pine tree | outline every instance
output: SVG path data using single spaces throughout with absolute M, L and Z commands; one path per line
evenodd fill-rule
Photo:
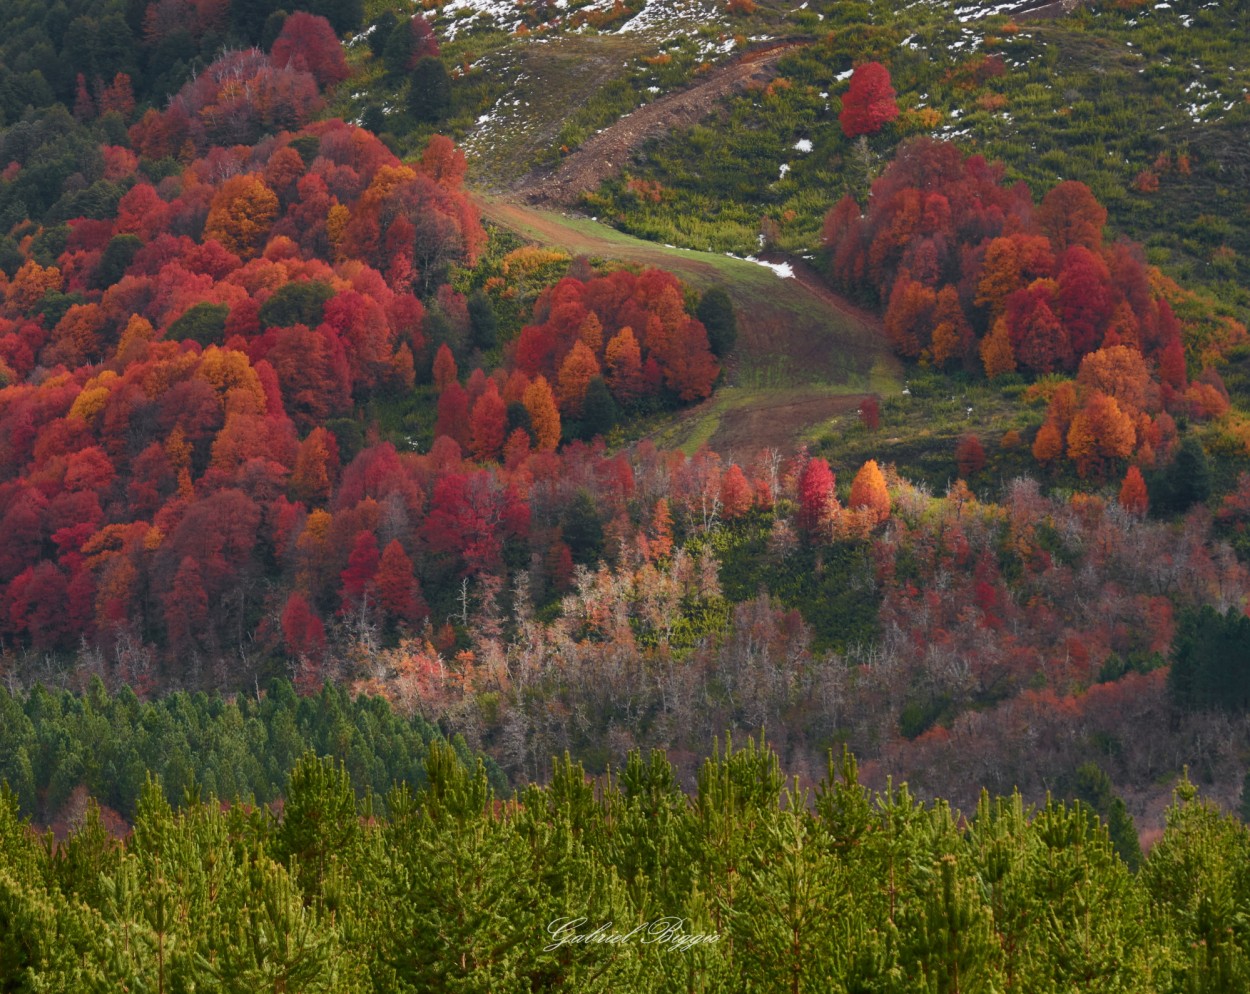
M 910 979 L 910 990 L 947 994 L 988 993 L 999 989 L 1001 978 L 998 962 L 998 946 L 993 932 L 992 919 L 980 896 L 978 882 L 960 871 L 960 860 L 954 853 L 945 853 L 938 860 L 925 894 L 903 917 L 899 932 L 904 936 L 901 957 Z
M 249 866 L 244 885 L 248 900 L 238 909 L 238 914 L 223 921 L 225 931 L 213 960 L 201 959 L 199 963 L 203 986 L 233 994 L 262 991 L 330 992 L 338 990 L 338 934 L 331 921 L 306 906 L 299 887 L 285 868 L 261 855 Z M 296 869 L 306 869 L 301 861 Z
M 418 60 L 411 74 L 408 105 L 412 118 L 421 123 L 437 123 L 445 118 L 451 107 L 451 79 L 446 67 L 438 57 L 424 56 Z
M 607 434 L 616 424 L 619 419 L 620 412 L 602 377 L 596 376 L 590 381 L 584 397 L 581 423 L 583 437 L 590 438 Z
M 479 287 L 469 295 L 467 305 L 472 331 L 471 341 L 474 347 L 483 350 L 495 348 L 498 336 L 498 320 L 489 298 Z
M 1089 805 L 1103 819 L 1116 852 L 1129 868 L 1135 871 L 1140 867 L 1143 857 L 1135 824 L 1122 798 L 1115 794 L 1110 778 L 1097 764 L 1090 762 L 1081 765 L 1076 772 L 1075 797 Z
M 562 518 L 561 527 L 562 536 L 572 552 L 574 563 L 592 564 L 598 561 L 603 552 L 604 532 L 594 499 L 586 489 L 579 489 L 570 502 Z
M 383 46 L 381 56 L 387 77 L 393 82 L 399 80 L 408 73 L 415 45 L 415 40 L 410 19 L 401 19 L 389 33 Z
M 703 295 L 696 310 L 696 316 L 706 329 L 709 345 L 714 355 L 721 358 L 733 351 L 736 344 L 738 332 L 736 317 L 732 301 L 726 291 L 720 287 L 713 287 Z
M 273 847 L 274 857 L 285 864 L 293 860 L 299 885 L 311 899 L 320 897 L 330 863 L 334 860 L 349 861 L 361 837 L 356 801 L 349 779 L 343 767 L 328 757 L 321 758 L 307 751 L 290 773 L 281 823 L 275 834 Z M 285 882 L 265 875 L 264 881 L 282 893 Z

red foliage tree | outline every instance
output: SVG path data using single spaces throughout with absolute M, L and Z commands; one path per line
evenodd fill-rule
M 1126 511 L 1138 517 L 1145 517 L 1149 507 L 1148 491 L 1143 477 L 1137 466 L 1130 466 L 1125 475 L 1119 494 L 1119 503 Z
M 499 458 L 505 439 L 507 424 L 507 411 L 494 379 L 488 381 L 485 390 L 473 405 L 470 422 L 470 450 L 478 461 L 491 461 Z
M 956 448 L 955 456 L 960 477 L 965 479 L 974 475 L 982 470 L 986 463 L 986 455 L 981 442 L 976 434 L 967 434 L 961 438 Z
M 1187 380 L 1187 370 L 1184 349 L 1179 336 L 1173 336 L 1165 346 L 1159 355 L 1158 364 L 1160 380 L 1178 392 L 1184 390 Z M 1165 300 L 1160 306 L 1166 305 Z
M 429 139 L 419 162 L 419 169 L 440 185 L 452 190 L 459 189 L 467 169 L 465 154 L 449 137 L 435 134 Z
M 420 586 L 414 572 L 412 563 L 398 540 L 392 540 L 383 552 L 378 567 L 375 579 L 379 601 L 384 610 L 391 616 L 410 625 L 418 622 L 429 615 L 429 610 L 421 594 Z
M 879 62 L 867 62 L 854 67 L 849 87 L 843 98 L 839 121 L 845 135 L 851 138 L 866 134 L 874 134 L 898 116 L 899 110 L 888 70 Z
M 15 630 L 28 633 L 33 646 L 42 650 L 64 649 L 72 645 L 76 634 L 70 624 L 70 618 L 65 608 L 68 595 L 68 586 L 64 574 L 52 563 L 45 561 L 27 569 L 14 579 L 7 592 L 10 623 Z
M 113 112 L 120 114 L 123 119 L 129 119 L 135 110 L 135 100 L 131 78 L 128 74 L 119 72 L 115 75 L 111 84 L 101 88 L 97 102 L 98 110 L 101 115 Z
M 1058 184 L 1046 193 L 1036 213 L 1036 221 L 1049 240 L 1054 251 L 1061 255 L 1074 246 L 1082 246 L 1095 253 L 1102 245 L 1102 234 L 1107 218 L 1106 209 L 1100 204 L 1086 185 L 1078 181 L 1069 180 Z
M 1068 332 L 1074 354 L 1078 358 L 1098 347 L 1116 306 L 1109 269 L 1103 259 L 1082 245 L 1074 245 L 1066 254 L 1058 279 L 1057 314 Z
M 346 568 L 340 573 L 341 612 L 345 614 L 352 612 L 369 593 L 373 589 L 374 581 L 380 562 L 376 536 L 370 531 L 363 531 L 355 536 Z
M 171 647 L 177 652 L 193 652 L 208 629 L 208 597 L 203 584 L 200 565 L 192 556 L 184 556 L 180 563 L 164 603 L 166 624 Z
M 721 478 L 720 498 L 722 506 L 722 515 L 727 520 L 734 520 L 742 516 L 750 509 L 752 502 L 751 487 L 743 471 L 737 464 L 732 464 Z
M 801 472 L 798 482 L 798 495 L 799 507 L 798 522 L 801 529 L 810 536 L 816 535 L 828 517 L 834 498 L 835 477 L 827 461 L 818 457 L 809 458 Z
M 411 69 L 415 68 L 417 62 L 424 57 L 431 57 L 438 58 L 441 52 L 437 37 L 431 25 L 421 14 L 416 14 L 411 18 L 410 29 L 412 36 L 412 45 L 407 68 Z
M 305 657 L 311 659 L 317 659 L 324 650 L 326 641 L 324 626 L 321 620 L 313 610 L 304 595 L 297 591 L 291 593 L 287 599 L 281 617 L 281 625 L 285 647 L 289 655 L 295 658 Z
M 868 430 L 874 431 L 879 427 L 880 417 L 880 403 L 875 395 L 870 395 L 863 398 L 857 410 L 861 421 Z
M 454 380 L 441 392 L 438 403 L 438 415 L 435 428 L 435 436 L 444 435 L 455 440 L 464 449 L 469 448 L 470 436 L 470 417 L 469 396 L 466 390 Z
M 1053 284 L 1048 281 L 1038 281 L 1029 287 L 1012 294 L 1007 303 L 1006 316 L 1013 356 L 1017 362 L 1034 372 L 1044 374 L 1071 367 L 1073 359 L 1071 343 L 1066 331 L 1054 312 Z
M 339 41 L 330 23 L 323 17 L 312 15 L 303 11 L 295 11 L 284 20 L 282 29 L 271 50 L 271 58 L 276 66 L 307 70 L 314 76 L 320 86 L 327 87 L 346 79 L 350 73 Z

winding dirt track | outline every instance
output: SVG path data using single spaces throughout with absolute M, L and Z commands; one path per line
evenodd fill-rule
M 647 140 L 674 129 L 695 124 L 710 114 L 725 95 L 744 88 L 753 81 L 766 82 L 776 76 L 776 63 L 788 52 L 808 42 L 792 39 L 757 48 L 699 78 L 686 88 L 666 95 L 642 106 L 590 138 L 564 159 L 554 173 L 530 175 L 523 180 L 518 193 L 530 202 L 559 206 L 573 205 L 583 193 L 594 190 L 618 171 L 634 149 Z

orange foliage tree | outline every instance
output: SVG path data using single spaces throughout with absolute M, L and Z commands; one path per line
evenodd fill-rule
M 529 414 L 536 441 L 536 445 L 539 450 L 554 451 L 559 443 L 561 432 L 561 423 L 559 411 L 552 391 L 545 377 L 539 375 L 526 387 L 522 401 Z
M 561 365 L 558 377 L 558 399 L 561 412 L 572 417 L 579 417 L 589 383 L 600 373 L 599 365 L 594 355 L 584 342 L 577 340 Z
M 852 509 L 868 511 L 878 524 L 888 519 L 891 511 L 891 500 L 883 474 L 875 460 L 867 460 L 853 479 L 850 494 L 849 505 Z
M 1122 508 L 1138 517 L 1145 517 L 1149 504 L 1147 488 L 1143 476 L 1136 465 L 1129 467 L 1123 480 L 1119 494 L 1119 502 Z
M 258 174 L 250 173 L 232 177 L 226 180 L 213 195 L 205 225 L 205 238 L 215 238 L 228 250 L 245 259 L 254 257 L 259 251 L 279 211 L 278 198 Z
M 631 328 L 626 326 L 610 339 L 606 348 L 605 357 L 607 375 L 606 382 L 614 397 L 621 403 L 636 399 L 642 395 L 644 388 L 642 369 L 641 350 Z
M 1108 461 L 1127 458 L 1132 453 L 1136 440 L 1136 431 L 1132 420 L 1120 407 L 1114 399 L 1096 390 L 1091 392 L 1082 407 L 1073 418 L 1067 437 L 1068 455 L 1076 465 L 1079 474 L 1084 477 L 1094 474 L 1100 474 Z

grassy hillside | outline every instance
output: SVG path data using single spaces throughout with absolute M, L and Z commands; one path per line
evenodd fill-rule
M 586 200 L 591 210 L 642 236 L 702 248 L 742 251 L 754 249 L 766 216 L 778 245 L 799 251 L 815 250 L 824 211 L 847 191 L 861 198 L 897 142 L 908 134 L 933 134 L 1006 163 L 1009 173 L 1041 191 L 1064 179 L 1081 179 L 1108 206 L 1113 227 L 1148 246 L 1152 259 L 1187 282 L 1202 282 L 1245 313 L 1250 260 L 1247 189 L 1250 74 L 1241 55 L 1250 45 L 1250 23 L 1240 4 L 1181 2 L 1124 12 L 1106 3 L 1061 20 L 1011 21 L 1002 15 L 960 22 L 948 5 L 829 4 L 821 42 L 789 56 L 781 66 L 783 81 L 725 102 L 722 113 L 646 146 L 626 165 L 623 176 Z M 863 146 L 845 139 L 837 122 L 848 69 L 867 58 L 888 65 L 903 113 L 899 122 Z M 660 184 L 659 201 L 637 196 L 627 184 L 630 178 Z

